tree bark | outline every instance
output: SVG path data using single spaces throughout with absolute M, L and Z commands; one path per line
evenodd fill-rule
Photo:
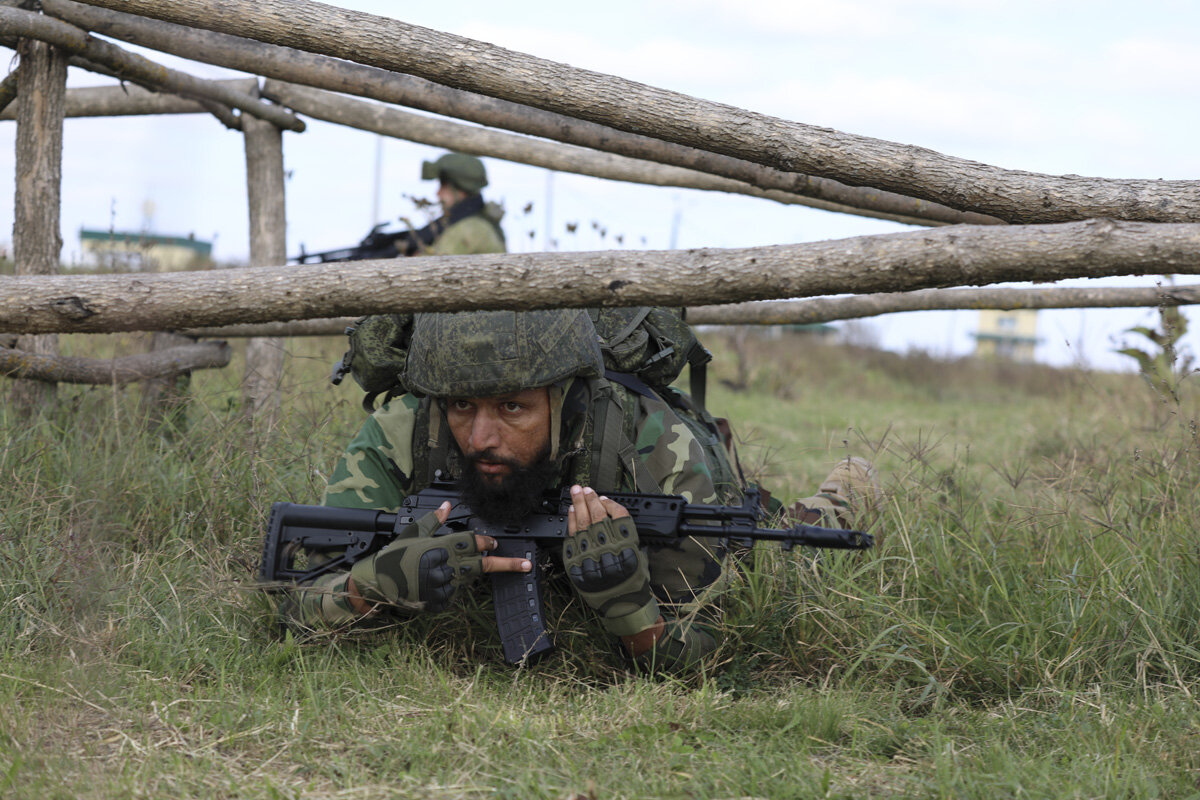
M 592 149 L 510 134 L 402 111 L 391 107 L 362 101 L 320 90 L 268 79 L 262 89 L 263 95 L 303 115 L 418 143 L 570 173 L 626 182 L 736 193 L 767 199 L 784 204 L 793 204 L 886 219 L 914 225 L 931 225 L 926 219 L 854 209 L 781 191 L 760 189 L 745 183 L 694 170 L 600 152 Z
M 454 88 L 495 97 L 626 131 L 762 164 L 777 169 L 829 178 L 853 186 L 869 186 L 994 216 L 1015 223 L 1060 222 L 1097 217 L 1168 222 L 1200 222 L 1200 182 L 1102 179 L 1070 175 L 1054 176 L 998 168 L 920 148 L 793 122 L 578 68 L 383 17 L 300 0 L 89 0 L 87 4 L 287 46 L 418 76 Z
M 250 265 L 265 266 L 286 262 L 286 223 L 282 131 L 272 124 L 258 120 L 244 119 L 244 135 L 250 228 Z M 276 422 L 280 406 L 285 351 L 283 339 L 276 337 L 253 337 L 247 342 L 245 371 L 243 379 L 243 406 L 257 431 L 271 430 Z
M 208 113 L 208 109 L 197 100 L 151 91 L 136 85 L 79 88 L 67 89 L 64 116 L 69 118 L 172 114 Z M 242 92 L 255 91 L 257 82 L 253 77 L 228 81 L 213 81 Z M 0 120 L 15 120 L 18 102 L 0 112 Z
M 98 385 L 123 384 L 163 376 L 169 377 L 185 371 L 226 366 L 230 361 L 232 350 L 225 342 L 211 341 L 147 353 L 108 359 L 95 359 L 53 356 L 11 349 L 0 349 L 0 373 L 10 377 L 42 381 Z
M 687 320 L 693 324 L 720 325 L 742 325 L 811 324 L 913 311 L 938 310 L 1106 308 L 1176 306 L 1200 303 L 1200 285 L 1141 288 L 1115 287 L 1101 288 L 1048 287 L 1044 288 L 932 289 L 903 293 L 883 293 L 838 297 L 694 307 L 687 309 Z M 219 328 L 210 335 L 220 335 Z
M 204 80 L 166 67 L 91 36 L 87 32 L 56 19 L 20 9 L 0 6 L 0 33 L 43 40 L 63 50 L 109 68 L 123 78 L 186 96 L 211 99 L 291 130 L 304 131 L 304 123 L 289 112 L 218 83 Z
M 0 332 L 159 330 L 393 312 L 480 309 L 655 305 L 682 306 L 836 294 L 905 291 L 934 287 L 1119 275 L 1200 274 L 1200 225 L 1093 221 L 1039 226 L 959 226 L 801 244 L 728 250 L 626 251 L 436 256 L 327 264 L 266 267 L 148 275 L 91 275 L 16 277 L 0 284 Z
M 354 94 L 495 127 L 629 157 L 699 171 L 792 196 L 791 203 L 921 225 L 962 224 L 996 224 L 1002 220 L 893 193 L 842 184 L 829 179 L 783 171 L 742 160 L 634 134 L 523 105 L 447 87 L 419 78 L 235 36 L 182 26 L 64 0 L 42 0 L 45 11 L 77 25 L 125 41 L 192 59 L 333 91 Z M 811 201 L 793 199 L 798 195 Z
M 13 234 L 13 253 L 16 276 L 52 276 L 57 273 L 62 242 L 60 226 L 63 119 L 67 66 L 65 53 L 33 38 L 19 41 L 18 93 L 23 99 L 18 108 L 15 162 L 16 183 Z M 12 400 L 19 413 L 29 415 L 52 403 L 57 395 L 54 383 L 21 381 L 14 386 Z M 58 335 L 20 336 L 15 346 L 37 356 L 55 356 L 58 351 Z

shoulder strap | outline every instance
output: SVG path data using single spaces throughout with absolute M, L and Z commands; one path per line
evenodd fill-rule
M 431 485 L 439 471 L 445 474 L 454 474 L 458 469 L 450 447 L 451 437 L 440 409 L 432 398 L 424 397 L 416 413 L 412 438 L 413 480 L 418 489 Z
M 622 488 L 626 475 L 638 493 L 659 494 L 663 491 L 650 472 L 642 467 L 635 445 L 638 402 L 634 394 L 623 390 L 620 382 L 597 381 L 593 387 L 591 409 L 592 421 L 590 442 L 584 443 L 589 455 L 583 463 L 587 465 L 586 479 L 591 486 Z M 586 476 L 577 475 L 577 480 L 583 480 Z

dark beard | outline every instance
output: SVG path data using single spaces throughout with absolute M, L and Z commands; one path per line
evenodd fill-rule
M 487 521 L 495 524 L 506 525 L 518 523 L 526 518 L 538 508 L 544 491 L 557 473 L 557 465 L 550 460 L 548 446 L 541 451 L 531 465 L 523 466 L 512 460 L 499 458 L 489 451 L 467 454 L 462 484 L 463 497 L 469 507 Z M 497 482 L 490 482 L 483 477 L 476 467 L 478 460 L 505 464 L 511 471 Z

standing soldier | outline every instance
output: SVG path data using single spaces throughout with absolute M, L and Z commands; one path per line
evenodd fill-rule
M 485 167 L 477 157 L 452 152 L 443 155 L 436 160 L 423 162 L 421 178 L 425 180 L 437 179 L 440 183 L 437 193 L 444 214 L 437 222 L 443 223 L 431 243 L 421 248 L 418 252 L 435 255 L 457 255 L 499 253 L 506 252 L 505 238 L 499 223 L 504 211 L 496 203 L 484 202 L 480 192 L 488 183 Z

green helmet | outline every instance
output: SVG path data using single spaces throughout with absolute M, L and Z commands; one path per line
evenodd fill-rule
M 437 397 L 479 397 L 499 395 L 551 385 L 574 376 L 597 377 L 603 375 L 603 359 L 595 329 L 588 312 L 578 309 L 555 309 L 519 312 L 509 311 L 477 311 L 447 314 L 424 313 L 416 315 L 404 381 L 412 391 Z
M 486 171 L 482 162 L 474 156 L 452 152 L 439 157 L 436 161 L 425 161 L 422 165 L 422 179 L 427 180 L 439 179 L 448 183 L 462 191 L 471 194 L 479 193 L 488 183 Z

